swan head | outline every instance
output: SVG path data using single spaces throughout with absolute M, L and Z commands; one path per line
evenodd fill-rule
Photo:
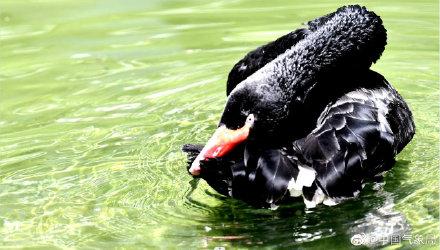
M 283 125 L 288 115 L 287 104 L 284 100 L 282 91 L 267 84 L 248 84 L 235 89 L 230 94 L 221 118 L 218 127 L 200 153 L 191 165 L 189 172 L 193 175 L 200 175 L 200 161 L 206 160 L 210 158 L 224 157 L 239 145 L 246 143 L 262 143 L 269 145 L 279 140 L 284 136 L 283 129 Z

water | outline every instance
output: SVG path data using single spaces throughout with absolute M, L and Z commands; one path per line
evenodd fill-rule
M 398 157 L 398 163 L 380 186 L 368 185 L 359 198 L 334 207 L 321 206 L 307 211 L 301 203 L 281 207 L 275 211 L 252 208 L 241 202 L 219 196 L 201 180 L 195 192 L 191 192 L 190 176 L 185 172 L 185 155 L 180 152 L 181 145 L 188 142 L 205 142 L 214 129 L 225 102 L 225 83 L 227 74 L 232 65 L 248 51 L 297 27 L 303 22 L 335 10 L 340 5 L 332 1 L 210 1 L 206 0 L 188 1 L 27 1 L 2 0 L 0 4 L 0 134 L 0 247 L 182 247 L 213 248 L 217 246 L 245 248 L 250 246 L 319 248 L 350 247 L 350 237 L 381 211 L 389 206 L 407 225 L 412 235 L 439 235 L 439 173 L 438 3 L 434 1 L 368 1 L 368 6 L 382 16 L 389 35 L 387 48 L 375 69 L 384 75 L 403 95 L 413 110 L 418 131 L 413 141 Z

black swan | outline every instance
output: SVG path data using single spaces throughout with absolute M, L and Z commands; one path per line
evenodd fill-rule
M 358 5 L 341 7 L 335 12 L 309 22 L 307 28 L 299 29 L 250 52 L 234 66 L 228 77 L 227 88 L 228 99 L 217 129 L 205 146 L 188 144 L 183 146 L 183 151 L 188 154 L 188 171 L 196 178 L 203 178 L 219 193 L 239 199 L 259 207 L 275 207 L 285 201 L 302 196 L 305 204 L 309 209 L 320 203 L 333 205 L 344 199 L 357 196 L 366 181 L 374 179 L 393 166 L 395 157 L 411 140 L 416 131 L 411 112 L 403 99 L 382 75 L 369 69 L 371 65 L 379 59 L 386 45 L 386 31 L 379 16 Z

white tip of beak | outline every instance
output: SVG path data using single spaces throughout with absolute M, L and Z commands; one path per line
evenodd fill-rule
M 199 175 L 201 170 L 200 167 L 200 154 L 193 162 L 190 167 L 189 171 L 191 174 L 191 175 L 195 176 Z

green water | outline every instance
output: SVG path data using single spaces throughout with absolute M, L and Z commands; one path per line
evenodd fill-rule
M 367 215 L 392 200 L 395 208 L 409 223 L 412 235 L 439 235 L 439 148 L 438 1 L 368 1 L 364 3 L 381 16 L 388 31 L 388 45 L 381 59 L 374 67 L 396 87 L 412 108 L 417 126 L 417 134 L 411 143 L 398 157 L 398 163 L 386 176 L 384 186 L 378 190 L 369 185 L 359 198 L 333 207 L 322 206 L 306 211 L 303 204 L 293 204 L 274 211 L 252 208 L 238 201 L 218 196 L 203 180 L 191 194 L 190 176 L 186 173 L 185 155 L 180 152 L 181 145 L 188 142 L 205 142 L 214 129 L 225 102 L 225 83 L 227 74 L 232 65 L 248 51 L 296 28 L 306 21 L 334 10 L 342 4 L 335 1 L 207 1 L 67 1 L 29 1 L 1 0 L 0 8 L 0 247 L 75 247 L 212 248 L 219 246 L 246 248 L 252 246 L 318 248 L 351 247 L 349 230 Z

